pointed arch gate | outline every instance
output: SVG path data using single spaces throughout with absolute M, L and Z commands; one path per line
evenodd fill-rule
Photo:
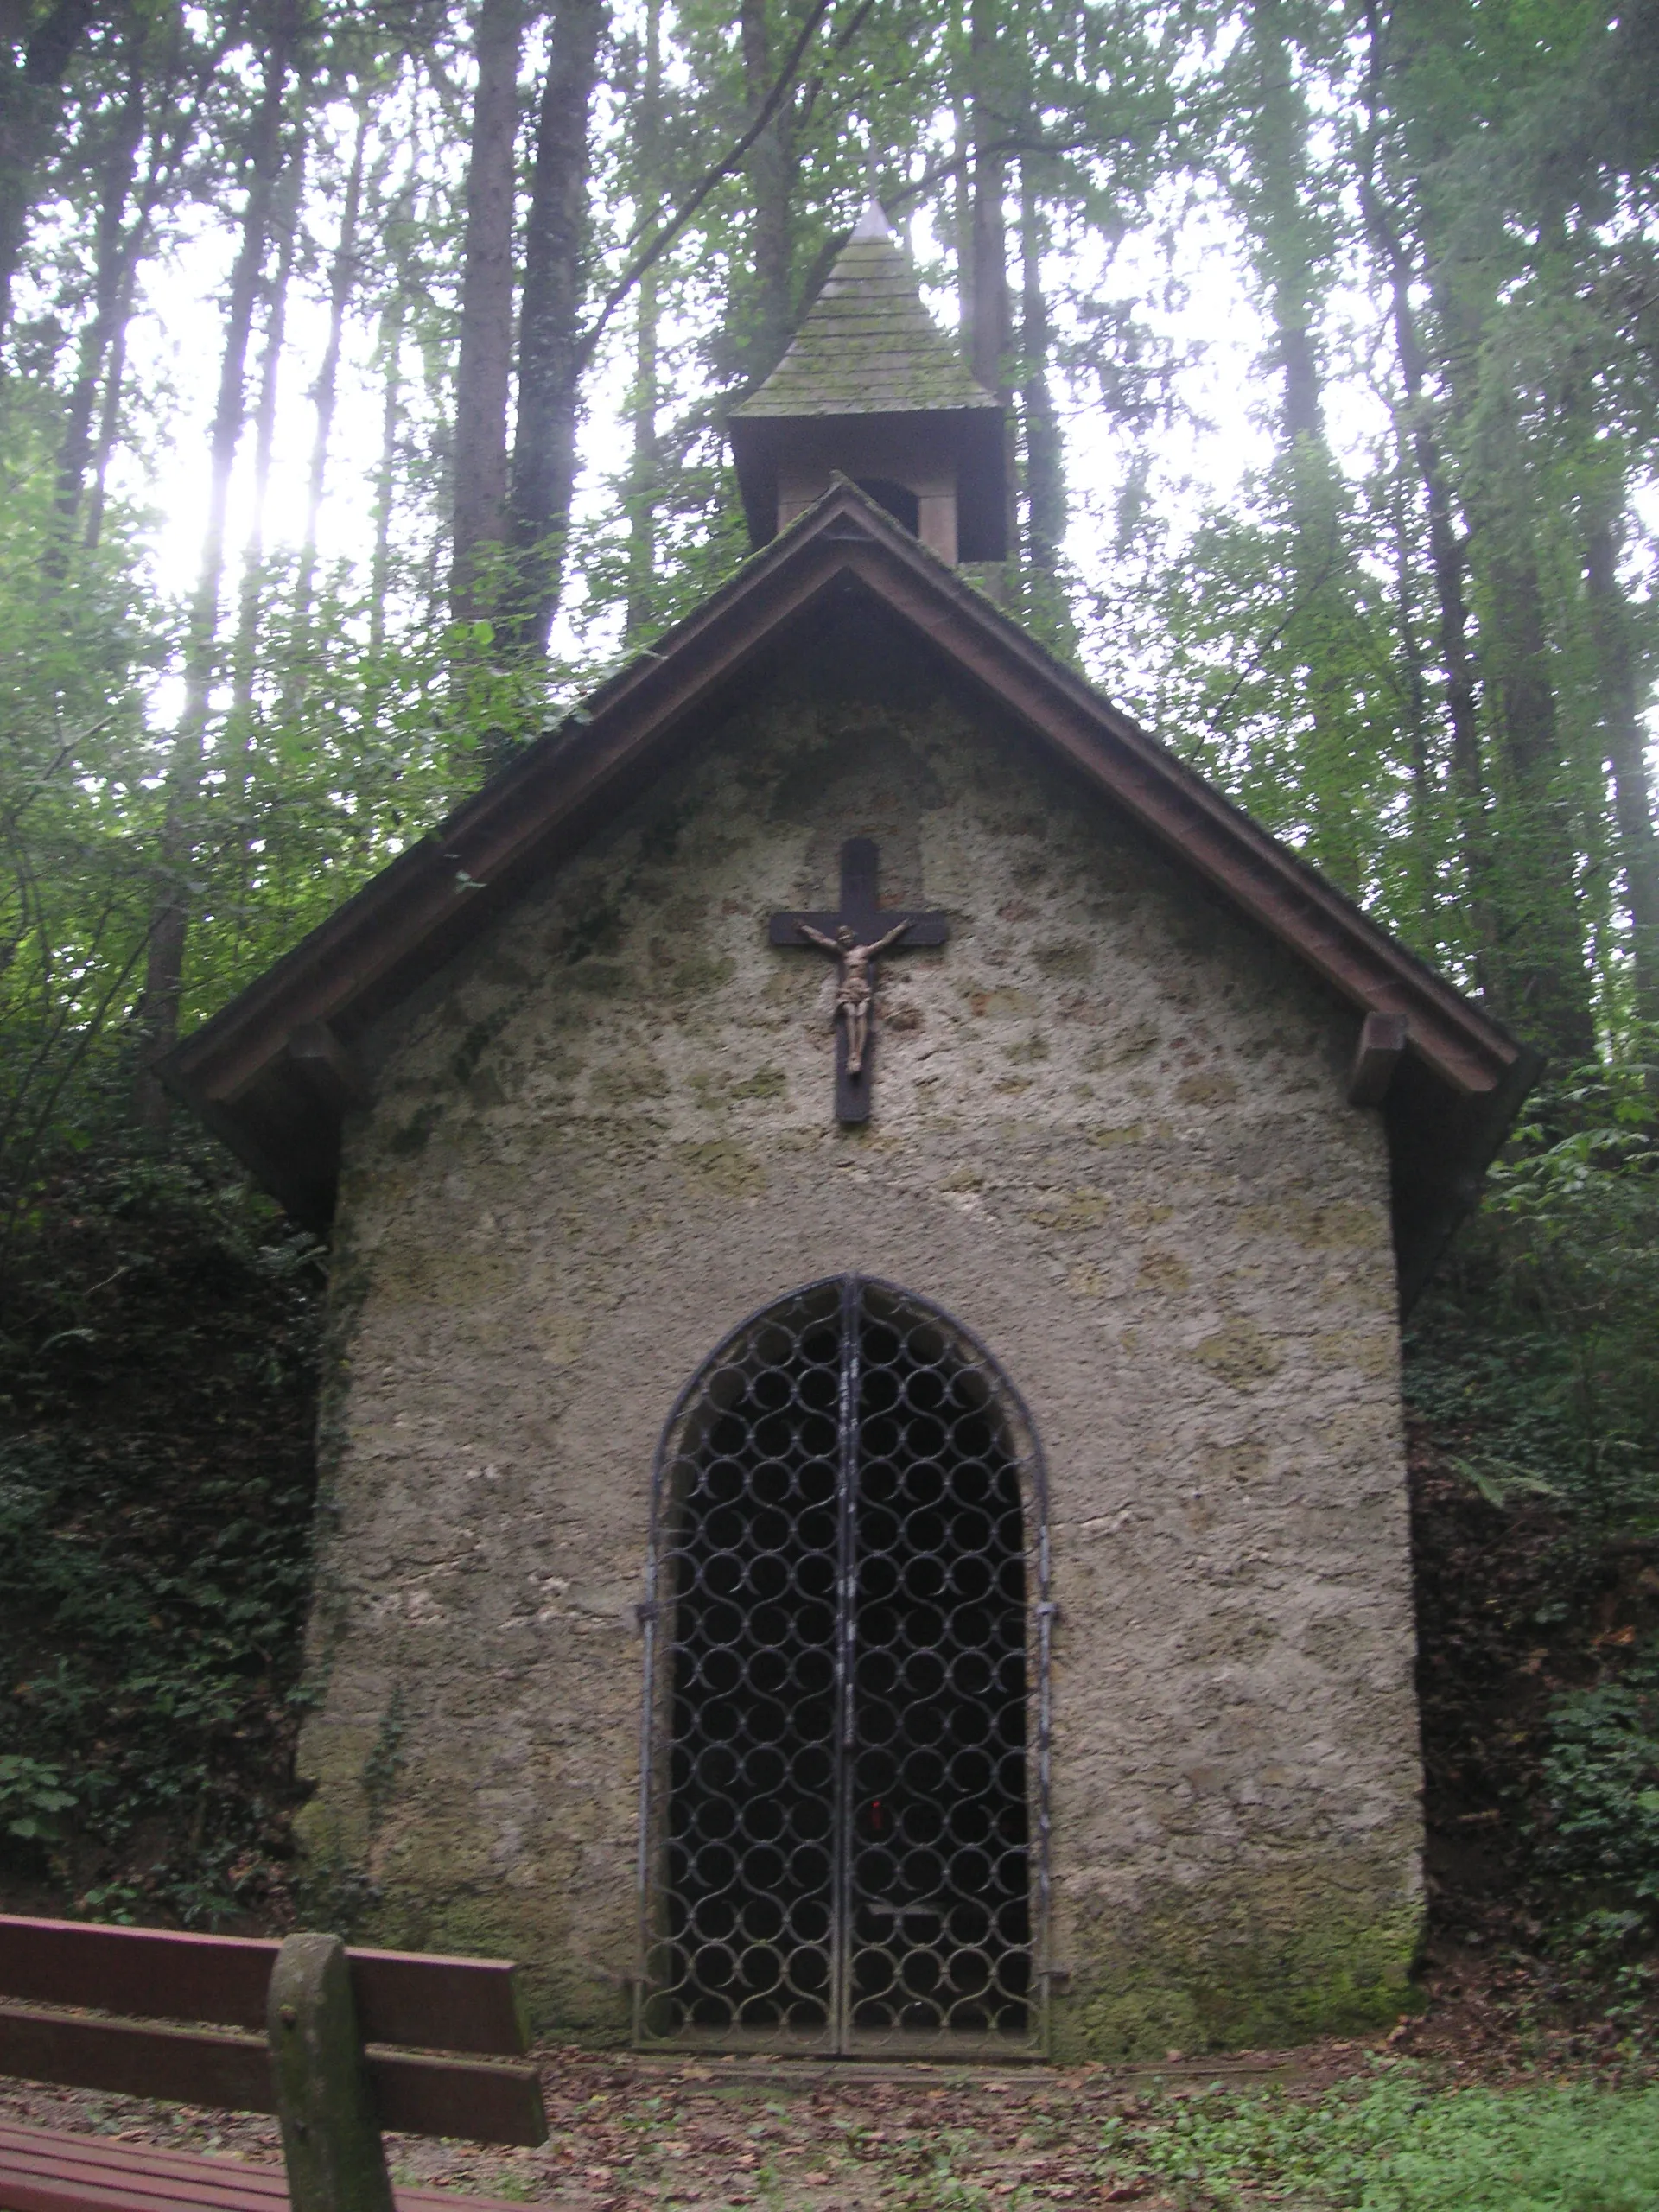
M 1050 1633 L 1046 1488 L 1039 1445 L 1024 1403 L 983 1344 L 931 1300 L 874 1279 L 849 1275 L 812 1283 L 752 1316 L 720 1344 L 678 1397 L 654 1467 L 647 1598 L 639 1851 L 640 1956 L 635 1986 L 635 2041 L 717 2049 L 1012 2055 L 1042 2050 L 1046 2034 Z

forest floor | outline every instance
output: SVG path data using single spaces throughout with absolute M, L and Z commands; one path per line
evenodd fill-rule
M 1613 2042 L 1594 2027 L 1550 2024 L 1503 1968 L 1472 1953 L 1447 1953 L 1426 1974 L 1427 2006 L 1380 2037 L 1139 2069 L 903 2065 L 675 2057 L 548 2049 L 539 2051 L 551 2135 L 540 2150 L 488 2149 L 407 2136 L 386 2139 L 396 2181 L 579 2212 L 1004 2212 L 1129 2203 L 1152 2212 L 1200 2208 L 1383 2204 L 1408 2212 L 1503 2206 L 1505 2212 L 1643 2212 L 1659 2204 L 1659 2061 L 1647 2040 Z M 0 2082 L 0 2120 L 266 2164 L 281 2157 L 275 2121 L 98 2094 Z M 1399 2194 L 1361 2194 L 1361 2168 L 1390 2174 L 1404 2156 Z M 1411 2134 L 1427 2122 L 1427 2186 L 1410 2185 Z

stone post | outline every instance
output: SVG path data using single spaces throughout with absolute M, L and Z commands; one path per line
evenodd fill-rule
M 273 1970 L 268 1997 L 268 2031 L 292 2212 L 395 2212 L 379 2127 L 358 2029 L 345 1947 L 338 1936 L 303 1932 L 284 1939 Z

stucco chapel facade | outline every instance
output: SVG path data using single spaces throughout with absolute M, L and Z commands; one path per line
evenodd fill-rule
M 728 584 L 178 1050 L 169 1078 L 302 1220 L 333 1223 L 334 1256 L 302 1836 L 319 1913 L 353 1900 L 363 1940 L 518 1956 L 543 2022 L 575 2037 L 744 2049 L 1116 2056 L 1286 2037 L 1396 2011 L 1420 1931 L 1421 1819 L 1397 1328 L 1532 1075 L 1523 1050 L 1012 623 L 955 565 L 1000 553 L 1001 417 L 926 319 L 899 249 L 867 218 L 786 361 L 734 423 L 755 555 Z M 881 938 L 862 1067 L 842 918 L 856 950 Z

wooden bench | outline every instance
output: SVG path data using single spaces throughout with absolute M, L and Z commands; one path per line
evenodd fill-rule
M 527 2146 L 546 2141 L 547 2127 L 537 2070 L 524 2062 L 529 2033 L 513 1967 L 505 1962 L 346 1948 L 337 1936 L 302 1933 L 279 1942 L 175 1934 L 0 1916 L 0 2075 L 279 2117 L 284 2167 L 266 2167 L 0 2123 L 0 2212 L 423 2212 L 484 2202 L 447 2191 L 391 2187 L 380 2129 Z

